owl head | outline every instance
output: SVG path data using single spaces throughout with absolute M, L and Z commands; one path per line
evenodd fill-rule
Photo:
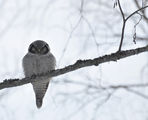
M 40 40 L 35 40 L 37 41 L 32 42 L 29 47 L 28 52 L 33 54 L 40 55 L 44 55 L 48 53 L 49 51 L 50 53 L 50 49 L 48 44 L 44 41 Z

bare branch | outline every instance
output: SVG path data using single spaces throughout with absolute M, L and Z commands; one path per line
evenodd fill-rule
M 122 8 L 120 4 L 120 1 L 118 0 L 119 9 L 121 13 L 123 20 L 122 31 L 120 43 L 118 51 L 121 51 L 121 49 L 124 37 L 124 33 L 126 24 L 125 16 L 123 12 Z
M 80 24 L 82 20 L 83 16 L 82 14 L 83 10 L 84 0 L 81 0 L 81 5 L 79 13 L 80 13 L 80 19 L 79 17 L 78 21 L 72 29 L 69 35 L 64 48 L 59 60 L 58 66 L 59 66 L 62 60 L 62 59 L 64 56 L 68 46 L 71 38 L 73 34 L 77 28 Z
M 125 20 L 125 16 L 122 9 L 121 5 L 119 0 L 118 1 L 119 9 L 121 13 L 123 20 Z
M 146 7 L 143 7 L 137 10 L 131 14 L 125 19 L 126 21 L 134 15 L 140 11 L 143 10 L 148 7 L 148 6 L 144 6 Z
M 145 99 L 148 99 L 148 96 L 135 90 L 128 88 L 126 90 L 139 96 Z
M 134 49 L 122 51 L 110 54 L 111 55 L 105 55 L 101 57 L 96 58 L 92 59 L 82 60 L 75 61 L 77 62 L 73 64 L 63 68 L 51 71 L 52 72 L 45 73 L 38 75 L 34 75 L 30 77 L 28 77 L 21 79 L 6 79 L 1 83 L 0 84 L 0 90 L 6 88 L 19 86 L 29 83 L 38 81 L 35 79 L 38 78 L 45 78 L 52 77 L 64 74 L 81 68 L 95 65 L 96 66 L 100 65 L 100 64 L 112 61 L 116 61 L 120 59 L 128 57 L 134 55 L 144 52 L 148 51 L 148 44 L 147 46 Z
M 130 18 L 134 15 L 138 13 L 139 11 L 143 10 L 148 7 L 148 6 L 147 6 L 140 8 L 134 12 L 130 14 L 126 19 L 125 16 L 125 15 L 122 9 L 120 2 L 120 0 L 116 1 L 118 2 L 119 9 L 122 16 L 123 22 L 121 36 L 121 38 L 119 47 L 118 52 L 122 50 L 121 49 L 123 42 L 125 29 L 126 23 L 128 20 Z

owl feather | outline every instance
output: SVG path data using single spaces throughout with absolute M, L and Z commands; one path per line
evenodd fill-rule
M 24 73 L 26 77 L 29 77 L 35 74 L 37 75 L 38 74 L 45 73 L 55 69 L 56 62 L 55 58 L 51 52 L 50 53 L 50 49 L 47 43 L 43 41 L 39 40 L 38 40 L 34 42 L 29 46 L 28 53 L 24 56 L 23 61 L 23 65 Z M 51 79 L 51 78 L 46 79 L 48 80 L 41 80 L 46 78 L 39 78 L 41 79 L 36 78 L 36 81 L 38 82 L 32 82 L 33 89 L 35 93 L 36 102 L 37 108 L 41 108 L 43 101 L 43 99 L 47 90 L 49 83 Z

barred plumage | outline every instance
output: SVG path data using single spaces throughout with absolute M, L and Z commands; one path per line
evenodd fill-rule
M 56 62 L 55 58 L 50 51 L 48 44 L 45 42 L 40 40 L 36 40 L 38 41 L 33 42 L 30 46 L 28 50 L 28 53 L 24 56 L 23 60 L 23 64 L 24 72 L 26 77 L 31 76 L 35 74 L 38 74 L 47 72 L 52 70 L 55 69 Z M 49 83 L 51 79 L 49 77 L 47 81 L 37 80 L 39 82 L 34 82 L 32 83 L 34 92 L 35 92 L 36 102 L 37 107 L 40 108 L 42 106 L 42 102 L 48 87 Z M 47 48 L 44 48 L 45 47 Z

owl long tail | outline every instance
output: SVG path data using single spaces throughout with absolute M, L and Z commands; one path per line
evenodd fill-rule
M 43 101 L 43 99 L 47 90 L 49 83 L 50 82 L 42 82 L 38 83 L 40 82 L 34 82 L 36 83 L 32 83 L 35 94 L 36 100 L 36 104 L 37 108 L 41 108 Z
M 36 96 L 36 104 L 37 108 L 41 108 L 42 104 L 43 98 L 37 98 Z

